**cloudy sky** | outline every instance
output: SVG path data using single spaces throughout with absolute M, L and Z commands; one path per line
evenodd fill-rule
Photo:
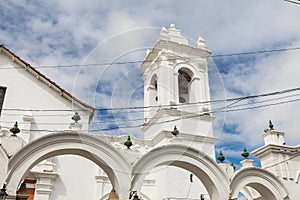
M 157 39 L 162 26 L 169 27 L 173 22 L 192 43 L 201 35 L 212 52 L 212 57 L 209 62 L 211 67 L 210 82 L 214 89 L 212 99 L 231 98 L 261 94 L 299 87 L 300 61 L 300 50 L 279 51 L 270 53 L 248 54 L 228 56 L 216 56 L 227 54 L 262 51 L 300 47 L 300 5 L 280 0 L 255 0 L 249 1 L 231 0 L 225 1 L 213 0 L 209 1 L 201 0 L 182 1 L 174 0 L 152 1 L 127 1 L 105 0 L 86 1 L 82 0 L 62 1 L 58 0 L 46 1 L 6 0 L 0 2 L 0 42 L 73 94 L 98 108 L 115 108 L 133 106 L 143 106 L 143 83 L 141 79 L 142 74 L 139 70 L 139 63 L 143 58 L 147 48 L 151 48 Z M 286 144 L 291 145 L 299 144 L 300 138 L 299 130 L 300 106 L 299 99 L 300 91 L 285 94 L 236 102 L 231 110 L 242 108 L 241 110 L 219 114 L 215 124 L 215 134 L 221 137 L 217 145 L 217 150 L 222 149 L 229 162 L 242 160 L 240 154 L 244 146 L 251 150 L 263 145 L 262 132 L 268 125 L 268 120 L 272 119 L 275 129 L 286 132 Z M 129 111 L 124 109 L 115 111 L 99 111 L 93 123 L 93 129 L 99 129 L 138 125 L 142 123 L 142 110 Z M 139 129 L 123 129 L 106 132 L 113 134 L 129 133 L 133 135 L 138 134 Z M 261 108 L 244 110 L 244 108 L 261 107 Z M 124 64 L 106 65 L 115 62 Z M 99 120 L 109 122 L 99 124 Z M 264 107 L 271 104 L 279 104 L 271 106 Z

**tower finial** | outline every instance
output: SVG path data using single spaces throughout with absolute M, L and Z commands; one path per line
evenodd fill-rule
M 269 120 L 269 126 L 270 130 L 274 130 L 274 125 L 273 125 L 271 120 Z
M 176 29 L 176 25 L 174 24 L 170 24 L 170 28 L 172 29 Z
M 241 155 L 246 159 L 248 159 L 249 153 L 248 154 L 247 150 L 245 146 L 243 152 Z

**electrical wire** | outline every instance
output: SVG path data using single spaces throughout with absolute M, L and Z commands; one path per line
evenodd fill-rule
M 300 50 L 300 47 L 292 47 L 288 48 L 285 48 L 269 50 L 254 51 L 238 53 L 223 54 L 215 55 L 210 56 L 212 57 L 222 57 L 237 56 L 246 55 L 255 54 L 259 54 L 272 53 L 285 51 Z
M 295 4 L 300 5 L 300 2 L 299 1 L 297 2 L 290 0 L 283 0 L 290 3 L 294 3 Z
M 270 104 L 263 105 L 259 106 L 249 107 L 247 108 L 235 109 L 223 111 L 221 112 L 228 112 L 241 111 L 250 110 L 260 108 L 273 106 L 277 105 L 281 105 L 283 104 L 295 102 L 300 101 L 300 98 L 296 99 L 287 101 L 281 102 Z M 217 113 L 218 113 L 218 111 L 214 112 Z
M 149 113 L 152 111 L 150 110 L 140 110 L 134 111 L 122 110 L 124 111 L 111 112 L 107 112 L 99 114 L 99 116 L 100 116 L 113 115 L 111 116 L 128 114 L 137 113 Z M 246 104 L 240 104 L 233 107 L 241 107 L 249 105 L 256 104 L 283 99 L 298 96 L 300 96 L 300 94 L 296 94 L 292 95 L 288 95 L 288 96 L 274 98 L 261 101 L 250 102 L 244 103 Z M 60 115 L 55 114 L 51 114 L 35 113 L 34 116 L 40 116 L 44 117 L 45 116 L 49 117 L 66 116 L 70 116 L 70 114 L 58 114 Z M 7 116 L 24 116 L 24 114 L 22 113 L 3 113 L 0 115 Z M 116 122 L 116 120 L 112 121 L 93 121 L 93 123 L 101 123 Z M 232 103 L 232 104 L 226 106 L 227 108 L 241 101 L 242 100 L 237 100 L 237 101 Z M 144 120 L 144 118 L 139 118 L 137 119 L 128 120 L 131 121 Z M 14 123 L 12 122 L 4 122 L 7 123 Z M 193 106 L 191 105 L 186 105 L 189 106 Z M 220 109 L 222 108 L 218 108 L 216 109 Z
M 240 107 L 249 105 L 262 103 L 272 101 L 274 101 L 287 98 L 293 97 L 300 96 L 300 94 L 296 94 L 294 95 L 290 95 L 282 97 L 270 99 L 265 100 L 261 101 L 249 102 L 244 104 L 240 104 L 233 107 Z
M 153 62 L 153 60 L 139 60 L 135 61 L 131 61 L 115 62 L 92 63 L 88 64 L 82 64 L 62 65 L 41 65 L 33 68 L 40 68 L 44 69 L 51 68 L 66 68 L 81 67 L 86 66 L 84 67 L 93 66 L 103 66 L 118 65 L 135 64 L 145 62 Z M 263 50 L 244 52 L 236 53 L 224 54 L 220 54 L 212 55 L 210 56 L 214 58 L 223 57 L 240 56 L 244 55 L 259 54 L 263 54 L 279 52 L 288 51 L 300 50 L 300 47 L 288 47 L 290 48 L 286 48 L 267 50 Z M 1 67 L 0 70 L 3 69 L 12 69 L 14 68 L 8 67 Z M 176 60 L 174 59 L 169 59 L 165 61 Z M 25 68 L 23 67 L 13 67 L 16 68 Z M 291 1 L 289 0 L 284 0 L 287 1 Z M 295 3 L 297 2 L 292 2 Z
M 241 101 L 242 100 L 238 100 L 230 104 L 223 107 L 214 109 L 214 110 L 209 111 L 205 112 L 208 114 L 223 112 L 227 112 L 240 111 L 245 110 L 271 106 L 280 104 L 293 102 L 298 101 L 300 100 L 299 98 L 294 99 L 286 101 L 276 102 L 278 103 L 266 104 L 252 107 L 240 108 L 240 107 L 263 103 L 280 100 L 297 96 L 299 96 L 300 94 L 297 94 L 293 95 L 289 95 L 287 96 L 274 98 L 261 101 L 245 103 L 246 104 L 234 105 Z M 116 123 L 123 123 L 141 121 L 145 119 L 143 118 L 135 118 L 131 119 L 125 119 L 127 120 L 122 119 L 116 120 L 117 119 L 106 121 L 92 121 L 91 124 L 95 125 L 99 124 Z M 194 113 L 185 113 L 183 112 L 180 117 L 180 119 L 184 119 L 186 117 L 190 118 L 191 114 L 194 115 Z M 69 124 L 67 123 L 55 123 L 41 122 L 39 124 L 56 125 L 65 124 Z M 15 122 L 9 121 L 0 121 L 1 122 L 10 124 Z M 161 117 L 152 117 L 152 120 L 160 118 Z M 51 115 L 56 117 L 61 115 Z M 235 107 L 240 109 L 234 109 Z M 118 113 L 114 115 L 118 115 L 120 113 Z M 83 123 L 86 124 L 90 124 L 88 123 Z M 230 108 L 229 110 L 226 108 Z M 125 117 L 123 116 L 121 115 L 121 117 Z M 19 123 L 22 124 L 22 123 L 23 122 Z M 223 110 L 226 109 L 228 110 Z M 112 115 L 114 114 L 109 114 Z
M 184 117 L 180 117 L 173 119 L 161 121 L 162 122 L 151 123 L 151 125 L 156 125 L 165 123 L 172 122 L 184 119 L 200 117 L 209 116 L 210 113 L 223 112 L 228 112 L 241 111 L 245 110 L 254 109 L 271 106 L 284 104 L 293 102 L 298 101 L 300 101 L 300 99 L 298 99 L 294 100 L 281 102 L 279 102 L 275 104 L 270 104 L 262 105 L 258 107 L 251 107 L 235 110 L 212 111 L 204 113 L 198 114 L 190 114 Z M 146 125 L 144 124 L 141 124 L 137 125 L 128 125 L 111 127 L 94 130 L 93 129 L 87 130 L 81 130 L 84 131 L 95 132 L 112 131 L 118 129 L 136 128 L 140 128 Z M 31 131 L 39 131 L 54 132 L 58 132 L 58 130 L 37 129 L 36 129 L 29 130 Z M 10 127 L 5 127 L 8 128 Z
M 292 156 L 289 158 L 274 164 L 266 167 L 263 168 L 266 169 L 267 169 L 278 165 L 288 161 L 299 156 L 300 156 L 300 152 L 298 150 L 298 153 L 296 155 Z
M 265 93 L 256 95 L 252 95 L 241 97 L 235 98 L 221 99 L 219 100 L 203 101 L 191 103 L 185 103 L 177 105 L 172 106 L 172 107 L 177 108 L 181 108 L 188 105 L 197 105 L 213 103 L 226 102 L 242 100 L 251 99 L 255 98 L 272 96 L 277 95 L 294 92 L 300 90 L 300 86 L 295 88 L 282 90 L 274 92 Z M 165 105 L 145 106 L 122 107 L 112 108 L 96 108 L 97 111 L 126 110 L 142 109 L 151 108 L 160 108 L 171 107 L 169 106 L 171 105 L 167 104 Z M 5 108 L 7 109 L 2 109 L 0 110 L 11 111 L 37 111 L 35 112 L 47 111 L 64 112 L 68 111 L 72 112 L 77 111 L 86 111 L 83 109 L 31 109 L 11 108 Z

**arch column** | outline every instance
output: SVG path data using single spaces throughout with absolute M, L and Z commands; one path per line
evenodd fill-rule
M 126 199 L 129 192 L 130 185 L 131 167 L 119 152 L 111 145 L 101 140 L 96 136 L 88 134 L 70 133 L 57 133 L 55 134 L 51 134 L 40 138 L 25 146 L 17 153 L 13 156 L 8 165 L 8 174 L 6 179 L 7 185 L 7 192 L 11 195 L 15 195 L 22 181 L 29 170 L 40 162 L 51 157 L 68 154 L 81 156 L 92 161 L 104 170 L 119 195 L 120 199 Z
M 170 145 L 162 146 L 158 148 L 152 150 L 145 155 L 134 165 L 133 170 L 133 174 L 131 190 L 136 190 L 140 192 L 143 181 L 149 172 L 156 167 L 164 165 L 171 166 L 175 166 L 186 170 L 192 173 L 199 178 L 205 187 L 209 194 L 210 199 L 221 200 L 228 200 L 229 196 L 229 181 L 225 174 L 213 160 L 203 153 L 193 148 L 186 146 L 173 144 L 175 145 Z
M 267 171 L 263 169 L 252 167 L 248 167 L 250 168 L 245 168 L 240 170 L 232 179 L 230 186 L 230 198 L 233 199 L 237 198 L 239 193 L 244 188 L 247 186 L 252 188 L 259 192 L 263 199 L 268 200 L 289 200 L 289 196 L 288 198 L 289 193 L 287 189 L 280 180 L 275 177 L 274 175 Z

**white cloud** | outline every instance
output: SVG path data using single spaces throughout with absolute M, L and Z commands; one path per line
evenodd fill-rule
M 273 54 L 256 61 L 253 66 L 244 66 L 236 71 L 233 65 L 233 69 L 228 74 L 224 76 L 225 86 L 232 95 L 232 92 L 237 90 L 242 91 L 246 94 L 259 94 L 299 87 L 299 81 L 298 74 L 300 73 L 298 64 L 300 60 L 297 51 L 290 51 Z M 273 120 L 274 123 L 277 130 L 286 132 L 287 144 L 296 144 L 300 141 L 300 137 L 297 133 L 298 125 L 297 118 L 299 118 L 300 106 L 300 102 L 294 102 L 275 106 L 245 111 L 229 113 L 226 118 L 226 121 L 236 123 L 241 134 L 240 136 L 248 145 L 252 147 L 260 144 L 262 140 L 261 136 L 265 128 L 267 128 L 269 119 Z M 270 104 L 300 99 L 299 96 L 291 96 L 291 97 L 263 103 L 264 104 Z M 295 92 L 289 94 L 273 96 L 271 98 L 280 98 L 289 95 L 299 94 L 299 92 Z M 255 105 L 249 105 L 246 107 L 253 106 L 257 106 Z M 258 100 L 266 100 L 266 98 Z M 231 86 L 226 87 L 227 84 Z
M 230 2 L 210 1 L 161 1 L 157 2 L 125 1 L 88 1 L 78 0 L 70 2 L 65 1 L 37 2 L 33 3 L 15 0 L 0 4 L 1 19 L 0 32 L 0 41 L 17 53 L 22 58 L 35 65 L 60 65 L 100 63 L 113 61 L 138 60 L 143 57 L 144 48 L 151 47 L 157 36 L 149 31 L 144 35 L 146 28 L 140 31 L 134 30 L 143 27 L 156 27 L 167 26 L 171 23 L 176 23 L 178 28 L 195 40 L 199 34 L 205 38 L 209 49 L 215 53 L 227 53 L 295 46 L 300 44 L 298 20 L 300 16 L 299 7 L 283 1 L 252 1 L 247 2 L 235 0 Z M 76 68 L 62 68 L 42 70 L 49 77 L 77 96 L 97 106 L 109 107 L 111 106 L 142 105 L 142 99 L 132 100 L 131 95 L 141 82 L 130 66 L 121 65 L 109 68 L 105 66 L 95 66 L 83 67 L 80 71 Z M 228 98 L 243 95 L 256 94 L 299 86 L 298 75 L 299 51 L 289 51 L 276 54 L 271 54 L 266 57 L 261 57 L 253 62 L 232 63 L 223 77 Z M 293 144 L 299 140 L 297 122 L 299 115 L 299 103 L 291 103 L 283 105 L 262 109 L 228 113 L 225 122 L 239 125 L 237 129 L 241 134 L 229 139 L 245 141 L 252 147 L 262 143 L 262 138 L 258 137 L 266 126 L 269 119 L 273 120 L 276 128 L 287 132 L 286 136 L 287 142 Z M 114 96 L 97 92 L 96 86 L 102 87 L 103 91 L 113 91 Z M 222 98 L 221 93 L 215 92 L 215 99 Z M 222 119 L 217 126 L 219 130 L 222 125 Z M 128 91 L 119 88 L 122 84 Z M 118 33 L 122 33 L 122 37 L 118 37 Z M 230 57 L 225 59 L 234 59 Z

